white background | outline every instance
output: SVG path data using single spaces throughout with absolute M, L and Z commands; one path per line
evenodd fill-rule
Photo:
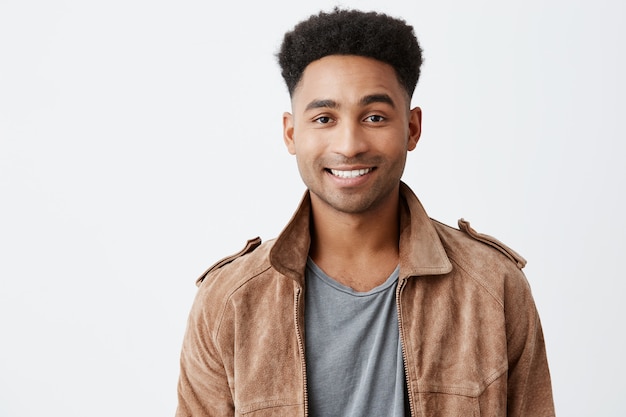
M 281 115 L 290 105 L 274 56 L 284 32 L 299 20 L 337 3 L 272 0 L 261 2 L 170 0 L 47 1 L 0 0 L 0 416 L 172 416 L 175 410 L 179 352 L 187 316 L 195 291 L 194 278 L 216 260 L 239 249 L 249 237 L 274 238 L 289 218 L 304 190 L 294 161 L 282 144 Z M 342 5 L 382 11 L 404 18 L 414 26 L 425 53 L 423 73 L 413 101 L 424 109 L 424 130 L 418 148 L 410 155 L 404 180 L 414 188 L 431 216 L 453 225 L 462 216 L 478 230 L 498 237 L 529 259 L 527 272 L 544 325 L 558 415 L 565 416 L 622 416 L 626 414 L 623 259 L 626 246 L 624 116 L 626 112 L 626 3 L 619 1 L 391 1 L 347 1 Z

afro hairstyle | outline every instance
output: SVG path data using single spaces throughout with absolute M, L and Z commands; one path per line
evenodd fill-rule
M 312 62 L 329 55 L 354 55 L 372 58 L 388 64 L 394 68 L 399 81 L 411 98 L 420 76 L 420 68 L 422 64 L 422 50 L 411 26 L 403 20 L 380 13 L 334 8 L 332 12 L 320 12 L 299 23 L 290 31 L 285 34 L 277 58 L 290 95 L 292 97 L 306 67 Z

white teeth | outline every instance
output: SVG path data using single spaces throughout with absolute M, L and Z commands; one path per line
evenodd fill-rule
M 372 171 L 372 167 L 367 169 L 350 170 L 346 170 L 348 171 L 332 169 L 330 170 L 333 175 L 343 178 L 356 178 L 356 177 L 364 175 Z

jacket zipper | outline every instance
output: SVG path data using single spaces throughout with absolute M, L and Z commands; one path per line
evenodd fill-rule
M 399 331 L 400 335 L 400 340 L 401 344 L 404 367 L 405 378 L 407 386 L 407 391 L 410 413 L 411 416 L 415 416 L 413 401 L 412 390 L 411 390 L 408 372 L 407 359 L 404 340 L 405 340 L 404 329 L 402 325 L 402 319 L 400 298 L 407 279 L 402 279 L 397 288 L 396 297 L 397 310 Z
M 304 395 L 304 416 L 307 417 L 308 415 L 308 403 L 307 384 L 306 367 L 306 363 L 304 351 L 304 345 L 301 330 L 299 324 L 299 304 L 300 300 L 301 288 L 297 288 L 295 298 L 295 308 L 294 312 L 296 331 L 297 340 L 301 358 L 303 379 Z

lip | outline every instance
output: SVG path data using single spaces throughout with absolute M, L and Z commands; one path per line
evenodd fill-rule
M 358 186 L 368 181 L 372 174 L 376 169 L 376 167 L 351 166 L 353 167 L 346 167 L 326 168 L 325 170 L 329 177 L 337 184 L 343 186 Z

